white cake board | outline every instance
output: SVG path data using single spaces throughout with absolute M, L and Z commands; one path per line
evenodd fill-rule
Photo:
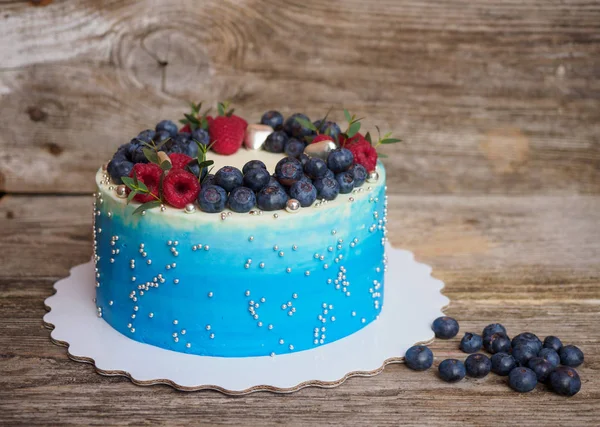
M 443 314 L 442 310 L 450 301 L 440 293 L 444 283 L 430 276 L 431 268 L 415 261 L 412 253 L 387 246 L 388 270 L 385 277 L 384 304 L 380 318 L 351 336 L 311 350 L 271 357 L 225 358 L 192 355 L 166 350 L 129 339 L 115 330 L 106 322 L 97 316 L 93 298 L 95 293 L 93 262 L 74 267 L 68 277 L 55 283 L 56 294 L 46 299 L 45 303 L 50 311 L 44 317 L 45 326 L 52 328 L 51 339 L 55 344 L 67 346 L 69 356 L 72 360 L 94 364 L 98 373 L 111 376 L 127 376 L 137 385 L 167 384 L 181 391 L 211 389 L 234 395 L 246 394 L 257 391 L 269 391 L 281 393 L 293 392 L 307 386 L 336 387 L 352 376 L 372 376 L 380 373 L 388 363 L 402 363 L 405 351 L 412 345 L 430 341 L 434 336 L 430 326 L 433 320 Z

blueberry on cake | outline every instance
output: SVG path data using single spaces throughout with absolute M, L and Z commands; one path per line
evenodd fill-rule
M 385 170 L 374 147 L 399 141 L 387 134 L 372 140 L 370 133 L 360 134 L 360 122 L 345 110 L 346 127 L 324 118 L 312 122 L 302 113 L 285 118 L 278 111 L 267 111 L 256 124 L 249 124 L 222 103 L 218 105 L 218 117 L 205 114 L 198 103 L 182 121 L 182 128 L 167 119 L 159 122 L 154 128 L 142 131 L 128 143 L 120 146 L 108 164 L 97 172 L 94 205 L 94 252 L 97 314 L 113 328 L 133 340 L 177 352 L 220 357 L 272 356 L 313 349 L 353 334 L 378 319 L 384 303 L 386 220 Z

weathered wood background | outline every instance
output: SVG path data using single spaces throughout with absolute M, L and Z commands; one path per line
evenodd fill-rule
M 600 2 L 580 0 L 413 1 L 395 0 L 230 0 L 188 1 L 0 0 L 0 196 L 0 334 L 0 425 L 221 424 L 383 425 L 388 424 L 496 425 L 507 421 L 522 425 L 597 425 L 600 421 L 600 133 Z M 338 120 L 342 106 L 365 117 L 366 128 L 378 124 L 405 140 L 387 149 L 390 199 L 390 238 L 394 245 L 410 249 L 443 280 L 452 303 L 447 312 L 461 321 L 462 330 L 478 330 L 491 321 L 504 322 L 512 334 L 528 329 L 543 335 L 554 333 L 584 349 L 583 390 L 571 400 L 559 397 L 541 388 L 527 395 L 515 394 L 496 376 L 449 385 L 438 380 L 433 372 L 414 373 L 402 366 L 389 366 L 377 378 L 356 378 L 333 390 L 306 389 L 289 396 L 262 394 L 232 399 L 213 392 L 185 394 L 160 386 L 141 389 L 125 379 L 99 377 L 91 367 L 69 361 L 64 350 L 51 344 L 41 324 L 44 299 L 52 294 L 52 284 L 91 256 L 90 197 L 95 169 L 122 143 L 162 118 L 178 119 L 190 99 L 214 103 L 228 98 L 252 122 L 265 110 L 278 106 L 285 114 L 303 110 L 315 118 L 332 106 Z M 437 363 L 448 356 L 461 357 L 455 340 L 432 343 Z

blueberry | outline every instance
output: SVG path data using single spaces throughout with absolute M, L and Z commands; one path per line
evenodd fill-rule
M 311 205 L 316 199 L 317 191 L 313 184 L 308 182 L 298 181 L 291 186 L 289 192 L 291 198 L 297 199 L 302 207 L 307 207 Z
M 244 174 L 243 179 L 243 184 L 247 187 L 251 189 L 256 192 L 268 185 L 271 177 L 269 173 L 266 169 L 260 168 L 254 168 L 249 170 Z
M 310 157 L 304 153 L 302 153 L 299 157 L 298 155 L 298 159 L 301 163 L 304 168 L 310 159 Z
M 263 161 L 257 160 L 250 160 L 244 165 L 242 169 L 242 173 L 245 175 L 250 169 L 258 168 L 267 170 L 267 168 Z
M 460 361 L 455 359 L 447 359 L 442 361 L 438 367 L 440 378 L 445 381 L 452 383 L 457 382 L 461 380 L 465 377 L 466 373 L 466 369 L 464 364 Z
M 543 358 L 547 360 L 555 367 L 556 367 L 561 364 L 560 363 L 560 357 L 558 353 L 554 350 L 549 348 L 544 348 L 539 352 L 538 356 Z
M 492 354 L 496 353 L 501 352 L 507 353 L 511 351 L 511 342 L 505 333 L 497 332 L 490 335 L 486 335 L 483 340 L 483 345 L 486 351 Z
M 514 390 L 518 392 L 530 392 L 536 387 L 537 383 L 537 377 L 535 373 L 530 369 L 525 367 L 519 367 L 512 370 L 509 374 L 509 386 Z
M 169 140 L 172 138 L 171 134 L 166 131 L 157 131 L 154 139 L 154 143 L 158 145 L 164 142 Z
M 432 351 L 428 347 L 421 345 L 417 345 L 410 348 L 406 351 L 404 359 L 406 364 L 410 369 L 418 371 L 423 371 L 428 369 L 432 366 L 434 357 Z
M 239 213 L 244 213 L 248 212 L 255 206 L 256 202 L 256 198 L 254 193 L 252 189 L 246 187 L 240 186 L 242 187 L 237 187 L 232 190 L 229 195 L 228 202 L 229 208 L 233 211 Z
M 275 130 L 280 130 L 283 125 L 283 118 L 282 114 L 277 111 L 272 110 L 264 113 L 261 118 L 260 123 L 266 125 L 271 126 Z
M 271 176 L 269 181 L 268 186 L 274 186 L 281 187 L 285 192 L 285 188 L 279 182 L 276 178 L 275 176 Z
M 268 135 L 263 145 L 264 150 L 274 153 L 283 153 L 285 145 L 289 138 L 285 132 L 281 131 L 276 131 Z
M 327 165 L 335 174 L 346 171 L 351 167 L 354 162 L 354 157 L 351 151 L 345 148 L 337 148 L 329 153 L 327 160 Z
M 465 362 L 465 366 L 467 375 L 474 378 L 482 378 L 488 375 L 491 369 L 491 362 L 489 358 L 483 354 L 478 353 L 476 354 L 472 354 L 468 356 Z
M 496 323 L 494 324 L 490 324 L 485 327 L 482 332 L 482 337 L 485 337 L 484 338 L 488 335 L 499 332 L 506 334 L 506 330 L 504 326 L 500 324 Z
M 203 185 L 201 186 L 210 185 L 214 185 L 214 174 L 207 174 L 203 179 L 201 184 Z
M 306 136 L 310 135 L 314 133 L 311 129 L 303 125 L 295 119 L 300 118 L 310 122 L 310 119 L 305 115 L 300 113 L 296 113 L 289 117 L 285 122 L 283 126 L 284 131 L 291 137 L 294 137 L 302 139 Z
M 307 175 L 313 179 L 317 179 L 325 177 L 328 169 L 326 163 L 322 160 L 318 158 L 310 158 L 304 166 L 304 170 Z
M 341 132 L 340 128 L 335 122 L 329 121 L 321 122 L 323 121 L 319 120 L 313 123 L 319 131 L 319 133 L 327 135 L 331 137 L 334 141 L 338 141 L 338 137 Z
M 581 388 L 581 381 L 579 375 L 575 369 L 565 366 L 559 366 L 549 375 L 549 383 L 553 391 L 559 395 L 572 396 L 579 392 Z
M 520 345 L 526 345 L 530 346 L 535 353 L 537 355 L 542 348 L 542 343 L 536 335 L 527 331 L 516 336 L 512 340 L 512 347 L 516 347 Z
M 278 162 L 275 169 L 275 175 L 278 180 L 281 184 L 286 186 L 290 186 L 294 183 L 302 178 L 303 174 L 303 169 L 301 163 L 297 159 L 290 157 L 285 157 Z
M 555 368 L 552 363 L 545 359 L 541 357 L 535 357 L 530 359 L 528 363 L 528 367 L 536 374 L 538 382 L 544 383 L 550 374 Z
M 562 365 L 573 367 L 576 367 L 582 364 L 584 360 L 584 355 L 582 351 L 577 347 L 573 345 L 568 345 L 562 347 L 559 352 L 560 359 Z
M 192 131 L 190 138 L 191 138 L 192 142 L 196 141 L 201 144 L 207 147 L 210 143 L 210 138 L 209 133 L 205 130 L 201 128 L 196 128 L 196 129 Z
M 459 345 L 460 350 L 466 353 L 474 353 L 480 350 L 482 346 L 482 337 L 478 334 L 467 332 L 463 337 Z
M 312 184 L 313 184 L 313 182 L 311 178 L 305 174 L 304 174 L 300 180 L 298 181 L 301 182 L 306 182 Z
M 149 161 L 146 157 L 143 151 L 144 145 L 140 143 L 131 146 L 131 161 L 134 163 L 148 163 Z
M 512 349 L 512 354 L 516 361 L 520 366 L 527 366 L 529 360 L 537 356 L 537 352 L 536 352 L 528 345 L 518 345 Z
M 198 196 L 198 202 L 201 210 L 205 212 L 211 213 L 215 213 L 220 212 L 224 209 L 227 201 L 227 194 L 225 190 L 220 186 L 214 185 L 208 184 L 210 185 L 202 185 L 201 189 Z
M 335 178 L 338 183 L 340 188 L 339 193 L 344 194 L 350 193 L 354 188 L 354 178 L 352 173 L 348 172 L 342 172 L 335 175 Z
M 127 159 L 125 155 L 121 153 L 117 153 L 113 158 L 107 165 L 107 171 L 114 183 L 119 184 L 119 185 L 123 183 L 121 177 L 128 176 L 133 168 L 134 164 Z
M 555 336 L 548 336 L 544 339 L 543 346 L 544 348 L 548 348 L 552 349 L 557 352 L 562 348 L 562 343 L 560 339 Z
M 166 132 L 172 137 L 176 136 L 178 132 L 178 128 L 176 124 L 173 122 L 169 120 L 163 120 L 158 123 L 157 124 L 155 128 L 156 132 L 166 131 L 164 132 Z
M 288 198 L 287 194 L 281 185 L 277 184 L 278 185 L 269 185 L 260 190 L 257 194 L 257 204 L 260 209 L 264 211 L 271 211 L 275 210 L 284 209 L 286 205 Z
M 459 326 L 458 322 L 454 319 L 446 316 L 442 316 L 435 319 L 432 325 L 432 329 L 434 332 L 436 337 L 443 339 L 448 339 L 452 338 L 457 335 L 459 330 Z
M 241 172 L 237 168 L 230 166 L 224 166 L 216 172 L 214 180 L 215 184 L 226 190 L 224 191 L 231 192 L 235 188 L 241 186 L 243 182 L 243 176 Z
M 491 368 L 492 372 L 502 376 L 507 376 L 517 365 L 516 361 L 510 354 L 506 353 L 497 353 L 492 356 L 491 361 Z
M 360 187 L 366 180 L 368 174 L 366 168 L 363 166 L 359 164 L 353 164 L 348 170 L 348 171 L 353 173 L 354 179 L 354 183 L 355 187 Z
M 180 153 L 185 154 L 193 158 L 196 158 L 198 154 L 198 147 L 196 143 L 191 140 L 191 134 L 186 132 L 179 132 L 175 137 L 165 144 L 167 154 L 176 153 Z
M 188 163 L 185 167 L 185 169 L 193 174 L 198 178 L 200 174 L 200 170 L 199 166 L 198 161 L 197 159 L 193 159 L 192 161 Z M 206 166 L 202 169 L 202 176 L 200 177 L 200 181 L 202 181 L 206 176 L 208 171 Z
M 150 143 L 154 138 L 156 133 L 154 130 L 150 129 L 146 129 L 138 134 L 136 138 L 141 141 L 143 142 Z
M 334 173 L 329 169 L 328 168 L 324 177 L 326 178 L 330 178 L 334 179 L 335 177 Z
M 304 152 L 305 145 L 304 142 L 298 140 L 294 138 L 290 138 L 287 142 L 284 147 L 284 151 L 287 156 L 297 158 Z
M 319 198 L 327 200 L 334 200 L 339 193 L 339 184 L 335 178 L 331 178 L 326 176 L 326 177 L 318 179 L 314 181 L 314 186 L 316 187 L 318 196 Z

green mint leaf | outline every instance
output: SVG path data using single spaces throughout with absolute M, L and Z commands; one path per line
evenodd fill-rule
M 198 163 L 200 169 L 202 169 L 206 167 L 210 166 L 214 164 L 214 161 L 212 160 L 207 160 Z
M 372 139 L 370 133 L 371 132 L 367 132 L 365 136 L 365 139 L 370 143 L 368 144 L 372 144 Z
M 304 139 L 308 144 L 312 143 L 312 142 L 315 138 L 317 136 L 311 135 L 307 135 L 309 136 L 305 136 Z
M 206 117 L 202 117 L 200 127 L 205 130 L 208 130 L 209 125 L 208 124 L 208 119 L 207 121 Z
M 300 117 L 296 117 L 295 120 L 304 127 L 305 127 L 312 130 L 316 132 L 318 132 L 318 131 L 314 124 L 308 120 L 305 119 Z
M 192 124 L 199 124 L 199 122 L 198 118 L 193 116 L 193 115 L 188 114 L 184 114 L 184 115 L 191 125 Z
M 130 177 L 126 176 L 122 176 L 124 177 L 121 177 L 122 182 L 129 188 L 133 190 L 136 188 L 134 180 Z
M 231 117 L 233 114 L 235 110 L 236 109 L 233 109 L 229 110 L 226 114 L 227 117 Z
M 139 182 L 137 178 L 137 174 L 134 168 L 133 173 L 133 180 L 136 188 L 137 187 L 138 187 Z
M 147 187 L 143 182 L 139 181 L 136 189 L 137 191 L 145 194 L 150 193 L 150 192 Z
M 172 168 L 172 164 L 169 161 L 165 160 L 160 165 L 160 166 L 163 171 L 167 171 L 171 169 Z
M 137 193 L 137 191 L 133 190 L 132 190 L 129 194 L 127 198 L 127 204 L 129 204 Z
M 381 144 L 391 144 L 399 142 L 401 142 L 401 139 L 392 138 L 388 138 L 380 141 Z
M 348 138 L 350 138 L 356 135 L 360 129 L 361 125 L 360 122 L 353 122 L 349 127 L 347 134 Z
M 133 211 L 133 215 L 137 214 L 141 214 L 142 211 L 151 210 L 149 209 L 155 208 L 161 205 L 161 201 L 155 200 L 143 204 L 141 205 Z
M 388 158 L 388 156 L 386 154 L 380 153 L 379 152 L 377 153 L 379 158 Z
M 157 153 L 152 149 L 145 147 L 142 150 L 145 156 L 151 163 L 160 164 Z
M 181 119 L 180 118 L 179 123 L 184 125 L 188 124 L 188 121 L 185 119 Z
M 225 114 L 225 107 L 223 103 L 218 103 L 218 112 L 219 116 L 224 116 Z
M 344 109 L 344 111 L 343 109 L 344 115 L 347 121 L 350 122 L 352 121 L 352 117 L 348 111 L 349 110 Z
M 169 137 L 163 141 L 157 145 L 156 145 L 155 149 L 156 151 L 160 151 L 160 147 L 161 149 L 165 144 L 171 140 L 171 138 Z

